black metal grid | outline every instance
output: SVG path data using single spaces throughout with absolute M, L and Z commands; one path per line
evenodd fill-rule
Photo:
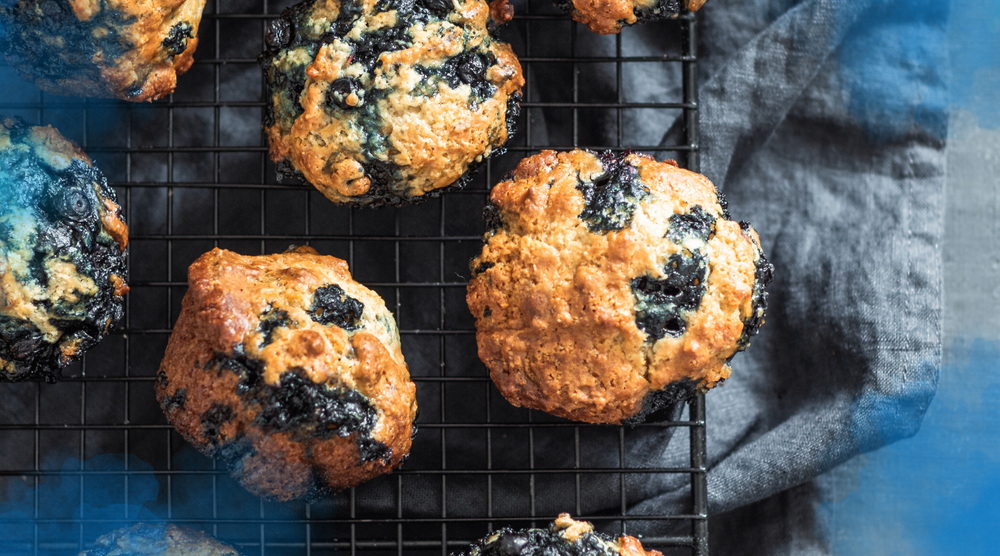
M 0 541 L 0 554 L 73 554 L 116 522 L 135 520 L 135 514 L 72 517 L 70 510 L 91 502 L 95 482 L 113 502 L 136 504 L 135 486 L 151 476 L 158 480 L 157 511 L 172 521 L 205 529 L 240 547 L 247 554 L 447 554 L 501 526 L 542 526 L 562 510 L 595 522 L 603 531 L 628 533 L 648 521 L 668 523 L 671 536 L 645 536 L 643 545 L 672 554 L 707 555 L 707 512 L 704 399 L 699 395 L 679 420 L 647 424 L 638 428 L 676 429 L 691 451 L 688 467 L 645 468 L 627 459 L 630 430 L 577 424 L 510 406 L 496 391 L 476 355 L 473 324 L 464 303 L 468 261 L 479 249 L 483 227 L 480 216 L 490 186 L 522 157 L 544 148 L 634 149 L 676 159 L 697 171 L 696 25 L 692 15 L 629 29 L 614 37 L 598 37 L 563 16 L 544 0 L 515 2 L 516 17 L 503 33 L 519 55 L 527 80 L 518 131 L 504 156 L 490 161 L 470 187 L 410 208 L 355 210 L 333 206 L 309 187 L 277 184 L 258 125 L 264 94 L 255 56 L 261 50 L 264 25 L 290 3 L 267 0 L 209 0 L 194 66 L 171 97 L 151 104 L 64 98 L 41 93 L 0 64 L 0 112 L 55 126 L 84 147 L 116 187 L 131 229 L 130 282 L 126 316 L 116 331 L 55 383 L 0 384 L 0 493 L 27 487 L 26 514 L 0 520 L 21 528 L 18 536 Z M 186 268 L 194 258 L 215 245 L 248 254 L 281 251 L 293 242 L 347 259 L 356 278 L 380 293 L 399 320 L 405 355 L 418 388 L 420 430 L 409 462 L 398 472 L 315 503 L 274 504 L 248 496 L 208 458 L 194 455 L 158 412 L 151 384 L 185 290 Z M 653 475 L 682 476 L 690 488 L 690 509 L 678 515 L 631 515 L 626 485 Z M 632 134 L 636 122 L 647 117 L 680 123 L 682 141 L 667 145 Z M 653 100 L 632 98 L 630 84 L 650 73 L 675 77 Z M 58 465 L 70 456 L 81 462 L 106 453 L 134 455 L 149 467 L 126 458 L 95 470 L 80 464 L 60 470 Z M 45 499 L 45 485 L 58 477 L 80 495 L 57 503 Z M 643 52 L 639 33 L 673 36 L 665 52 Z M 46 538 L 46 526 L 62 525 L 74 532 L 55 541 Z M 610 493 L 617 503 L 590 511 L 592 500 Z

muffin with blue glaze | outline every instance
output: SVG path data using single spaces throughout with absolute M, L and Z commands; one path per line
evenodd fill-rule
M 563 513 L 546 528 L 536 528 L 515 530 L 510 528 L 503 528 L 472 544 L 467 551 L 453 556 L 662 556 L 661 552 L 654 550 L 646 551 L 637 538 L 625 535 L 614 537 L 594 531 L 593 525 L 589 522 L 573 520 L 569 514 Z
M 82 552 L 77 556 L 240 556 L 239 552 L 231 546 L 221 542 L 204 532 L 171 524 L 150 524 L 140 523 L 128 528 L 116 530 L 97 539 L 92 548 Z
M 162 409 L 177 431 L 204 454 L 225 460 L 233 476 L 252 493 L 274 500 L 313 498 L 327 490 L 348 488 L 398 467 L 410 450 L 416 412 L 415 386 L 410 380 L 393 317 L 378 294 L 353 281 L 344 260 L 320 255 L 307 246 L 279 254 L 249 257 L 216 248 L 197 259 L 189 268 L 187 291 L 156 380 L 156 394 Z
M 491 156 L 498 154 L 513 131 L 523 79 L 519 64 L 509 46 L 494 39 L 489 5 L 481 0 L 308 0 L 289 9 L 268 27 L 267 50 L 260 57 L 270 92 L 264 120 L 271 155 L 282 175 L 308 181 L 333 202 L 372 206 L 413 202 L 451 186 L 458 187 L 470 180 L 470 172 Z
M 746 347 L 762 322 L 767 299 L 764 288 L 773 270 L 762 252 L 756 232 L 747 223 L 732 222 L 718 193 L 706 177 L 639 154 L 598 154 L 579 150 L 560 153 L 546 151 L 521 161 L 509 177 L 493 189 L 487 209 L 488 229 L 481 254 L 474 260 L 466 299 L 476 321 L 478 350 L 500 392 L 514 405 L 541 410 L 562 417 L 592 423 L 639 422 L 660 408 L 721 383 L 730 375 L 729 359 Z
M 555 4 L 577 21 L 587 26 L 590 31 L 603 35 L 620 33 L 624 27 L 655 20 L 676 18 L 684 10 L 697 11 L 707 0 L 556 0 Z
M 51 127 L 30 126 L 15 118 L 0 118 L 0 381 L 16 381 L 31 378 L 57 379 L 62 369 L 80 357 L 109 333 L 122 316 L 126 291 L 126 250 L 129 234 L 113 189 L 80 148 Z
M 18 0 L 10 5 L 0 5 L 0 47 L 9 63 L 23 79 L 34 83 L 44 91 L 61 95 L 113 98 L 136 102 L 154 100 L 173 92 L 178 76 L 190 68 L 198 41 L 197 36 L 205 0 Z

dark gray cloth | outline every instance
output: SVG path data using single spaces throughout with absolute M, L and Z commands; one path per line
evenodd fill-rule
M 766 325 L 746 353 L 734 359 L 732 380 L 707 396 L 710 512 L 717 515 L 803 483 L 855 455 L 914 434 L 934 392 L 940 360 L 941 312 L 941 261 L 938 247 L 943 233 L 945 147 L 948 60 L 945 33 L 948 5 L 923 2 L 752 2 L 713 0 L 702 11 L 701 147 L 703 172 L 726 193 L 735 217 L 750 220 L 761 235 L 763 247 L 776 268 Z M 803 519 L 794 502 L 751 505 L 741 518 L 729 514 L 714 520 L 713 541 L 747 520 L 782 523 Z M 637 488 L 636 513 L 679 506 L 687 493 L 651 483 Z M 773 536 L 773 545 L 719 541 L 727 554 L 813 553 L 811 549 L 791 549 L 804 539 L 783 540 Z M 665 448 L 663 462 L 679 463 L 685 459 L 678 443 Z M 811 495 L 811 488 L 782 495 L 782 500 Z

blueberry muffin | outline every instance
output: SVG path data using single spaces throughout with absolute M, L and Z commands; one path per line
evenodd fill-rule
M 26 80 L 33 82 L 42 90 L 61 95 L 115 98 L 130 101 L 148 101 L 160 98 L 174 91 L 177 77 L 189 69 L 198 40 L 197 35 L 205 0 L 144 0 L 140 2 L 125 0 L 19 0 L 11 6 L 0 5 L 0 47 L 5 53 L 7 62 Z
M 476 321 L 479 354 L 500 391 L 511 403 L 579 421 L 602 423 L 637 422 L 667 404 L 711 388 L 730 376 L 729 359 L 745 347 L 762 322 L 766 301 L 765 287 L 773 270 L 761 251 L 757 234 L 748 224 L 732 222 L 712 183 L 706 177 L 639 154 L 597 154 L 579 150 L 561 153 L 546 151 L 521 161 L 508 180 L 494 187 L 487 210 L 488 228 L 482 253 L 474 260 L 466 299 Z
M 660 552 L 655 550 L 646 551 L 639 540 L 630 536 L 613 537 L 593 531 L 593 526 L 589 522 L 573 520 L 569 514 L 563 513 L 546 529 L 524 529 L 516 531 L 508 528 L 502 529 L 471 545 L 468 551 L 457 556 L 662 556 Z
M 123 315 L 123 297 L 127 292 L 125 251 L 129 235 L 112 187 L 79 147 L 51 127 L 33 127 L 16 118 L 0 118 L 0 295 L 0 382 L 42 377 L 49 381 L 57 379 L 62 369 L 102 339 Z
M 327 489 L 344 489 L 393 470 L 409 452 L 416 409 L 415 390 L 401 352 L 398 332 L 393 317 L 379 296 L 351 279 L 346 262 L 303 246 L 281 254 L 248 257 L 215 248 L 189 266 L 188 288 L 155 384 L 158 401 L 175 429 L 204 454 L 224 458 L 232 474 L 246 488 L 258 496 L 284 501 L 302 497 L 313 498 Z
M 333 202 L 363 205 L 397 204 L 420 199 L 447 186 L 460 186 L 469 180 L 469 172 L 492 155 L 498 154 L 511 134 L 523 80 L 521 69 L 510 47 L 491 36 L 490 6 L 481 0 L 309 0 L 285 11 L 270 27 L 266 35 L 267 51 L 260 56 L 270 92 L 264 123 L 272 159 L 279 163 L 279 173 L 308 181 Z
M 660 19 L 677 17 L 683 9 L 693 12 L 698 10 L 707 0 L 555 0 L 556 5 L 572 16 L 573 20 L 585 24 L 592 32 L 604 35 L 620 33 L 624 26 Z
M 147 524 L 141 523 L 128 528 L 119 529 L 99 538 L 91 549 L 82 552 L 77 556 L 239 556 L 239 552 L 234 548 L 219 541 L 204 532 L 169 524 Z

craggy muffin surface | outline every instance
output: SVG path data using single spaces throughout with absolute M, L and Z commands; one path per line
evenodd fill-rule
M 31 377 L 58 378 L 60 370 L 102 339 L 123 315 L 123 296 L 127 292 L 125 252 L 129 234 L 113 189 L 76 144 L 64 138 L 53 127 L 32 127 L 15 118 L 0 118 L 0 295 L 0 381 L 14 381 Z
M 119 529 L 97 539 L 93 547 L 80 553 L 79 556 L 239 556 L 239 552 L 234 548 L 219 541 L 204 532 L 169 524 L 147 524 L 141 523 L 128 528 Z
M 728 360 L 746 345 L 761 323 L 766 303 L 764 288 L 773 270 L 761 251 L 757 235 L 748 224 L 729 221 L 713 185 L 705 177 L 643 155 L 596 154 L 580 150 L 561 153 L 546 151 L 521 161 L 510 178 L 494 187 L 487 210 L 490 228 L 481 254 L 474 260 L 466 299 L 476 321 L 479 354 L 500 391 L 511 403 L 579 421 L 605 423 L 639 420 L 670 402 L 711 388 L 730 375 Z
M 571 15 L 574 20 L 584 24 L 593 32 L 604 35 L 620 33 L 624 26 L 658 19 L 673 18 L 680 14 L 682 8 L 693 12 L 698 10 L 707 0 L 556 0 L 555 4 Z
M 497 531 L 470 546 L 469 550 L 457 556 L 663 556 L 660 552 L 655 550 L 645 551 L 639 540 L 630 536 L 622 536 L 615 538 L 593 531 L 593 526 L 589 522 L 573 520 L 569 514 L 562 513 L 547 529 L 530 529 L 514 530 L 506 528 Z
M 146 101 L 158 99 L 174 91 L 177 76 L 190 69 L 198 40 L 196 35 L 206 0 L 19 0 L 11 6 L 0 5 L 0 46 L 8 62 L 24 80 L 33 82 L 43 90 L 60 95 L 114 98 L 131 101 Z
M 402 356 L 396 324 L 379 296 L 353 280 L 344 261 L 302 247 L 282 254 L 249 257 L 216 248 L 198 259 L 189 267 L 188 288 L 156 382 L 157 399 L 176 430 L 204 454 L 225 459 L 233 475 L 245 488 L 260 496 L 280 500 L 314 496 L 326 489 L 348 488 L 396 468 L 409 452 L 416 409 L 415 389 Z
M 482 0 L 308 0 L 289 9 L 270 26 L 267 35 L 268 50 L 260 56 L 271 94 L 264 121 L 272 156 L 284 173 L 304 178 L 334 202 L 373 205 L 411 201 L 448 186 L 465 184 L 472 169 L 500 150 L 512 132 L 523 80 L 519 63 L 509 46 L 492 38 L 487 28 L 491 8 Z

